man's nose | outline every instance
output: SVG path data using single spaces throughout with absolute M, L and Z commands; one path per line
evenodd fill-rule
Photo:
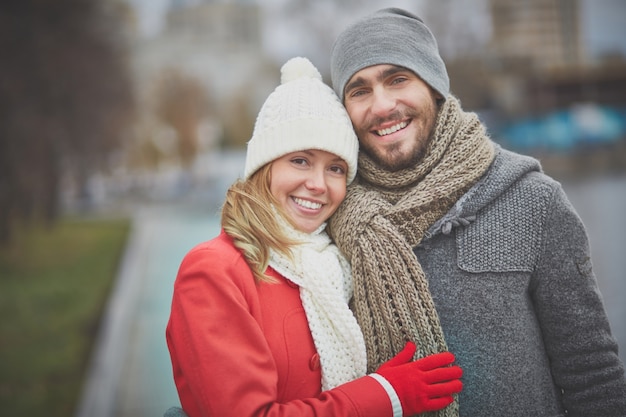
M 384 88 L 380 88 L 374 90 L 372 97 L 372 113 L 379 116 L 385 116 L 395 109 L 396 105 L 396 101 L 395 96 Z

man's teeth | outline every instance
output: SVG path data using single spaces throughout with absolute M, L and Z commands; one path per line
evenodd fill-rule
M 407 126 L 407 122 L 402 122 L 398 124 L 382 130 L 377 130 L 376 132 L 379 136 L 383 136 L 388 135 L 402 129 Z
M 306 200 L 294 197 L 294 200 L 297 204 L 309 209 L 320 209 L 322 206 L 322 204 L 313 202 Z

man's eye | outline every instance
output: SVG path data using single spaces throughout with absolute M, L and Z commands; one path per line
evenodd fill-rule
M 407 78 L 405 77 L 398 77 L 392 80 L 392 84 L 398 84 L 403 82 L 407 80 Z
M 351 98 L 352 97 L 358 97 L 366 93 L 365 92 L 364 90 L 356 90 L 350 93 Z

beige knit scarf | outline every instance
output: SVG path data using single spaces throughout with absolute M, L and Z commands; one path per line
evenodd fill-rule
M 409 339 L 418 345 L 415 359 L 446 350 L 447 346 L 425 275 L 412 249 L 420 243 L 429 227 L 446 213 L 453 205 L 486 172 L 494 157 L 493 146 L 476 114 L 463 112 L 456 98 L 449 96 L 439 112 L 434 132 L 423 159 L 414 167 L 396 172 L 389 172 L 380 168 L 366 155 L 360 154 L 357 180 L 349 187 L 346 199 L 330 221 L 330 232 L 339 247 L 350 260 L 355 288 L 352 308 L 364 334 L 368 359 L 368 372 L 373 372 L 384 362 L 399 352 Z M 458 404 L 456 402 L 433 416 L 458 416 Z
M 300 295 L 314 343 L 320 359 L 322 378 L 322 389 L 325 391 L 365 375 L 367 367 L 366 350 L 362 333 L 353 313 L 349 307 L 353 288 L 349 264 L 325 231 L 326 224 L 321 225 L 314 233 L 306 233 L 296 230 L 277 214 L 277 221 L 289 238 L 300 243 L 291 248 L 292 259 L 274 250 L 270 251 L 269 265 L 283 276 L 300 287 Z

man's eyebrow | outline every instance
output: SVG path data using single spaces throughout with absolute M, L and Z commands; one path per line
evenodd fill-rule
M 386 78 L 402 72 L 412 71 L 402 66 L 391 65 L 390 67 L 381 72 L 376 76 L 376 80 L 380 81 Z M 347 84 L 344 90 L 344 94 L 353 89 L 357 88 L 362 87 L 367 84 L 365 80 L 361 77 L 357 77 L 356 79 L 351 82 Z
M 378 81 L 401 72 L 412 71 L 404 67 L 394 65 L 390 67 L 381 72 L 378 77 Z
M 344 89 L 344 94 L 353 89 L 357 88 L 362 87 L 366 84 L 364 79 L 361 77 L 357 77 L 356 79 L 349 83 L 348 83 Z

